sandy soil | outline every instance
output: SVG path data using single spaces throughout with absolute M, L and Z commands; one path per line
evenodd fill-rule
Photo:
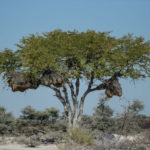
M 13 144 L 9 144 L 7 145 L 0 145 L 0 150 L 58 150 L 57 146 L 55 145 L 50 145 L 44 146 L 46 145 L 41 145 L 35 148 L 31 148 L 24 146 L 26 145 Z

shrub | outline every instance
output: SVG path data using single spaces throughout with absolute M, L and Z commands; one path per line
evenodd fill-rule
M 27 139 L 27 137 L 25 136 L 18 136 L 20 137 L 16 137 L 15 140 L 18 144 L 25 144 Z
M 21 118 L 25 119 L 34 120 L 36 116 L 36 110 L 30 106 L 25 106 L 27 107 L 23 108 L 21 112 L 22 112 L 22 114 Z
M 39 131 L 39 126 L 33 124 L 32 126 L 32 122 L 28 121 L 30 120 L 19 119 L 21 118 L 17 119 L 16 120 L 16 124 L 14 125 L 16 125 L 15 129 L 16 133 L 18 133 L 20 135 L 31 136 L 37 134 Z
M 40 143 L 41 142 L 37 141 L 36 137 L 31 137 L 27 138 L 27 140 L 25 142 L 25 144 L 29 147 L 36 147 L 40 145 Z
M 140 146 L 135 149 L 137 150 L 146 150 L 148 149 L 144 146 Z
M 80 126 L 83 126 L 81 127 L 89 130 L 93 130 L 93 125 L 94 117 L 92 116 L 87 115 L 83 115 L 80 123 Z
M 14 118 L 12 114 L 5 111 L 7 110 L 5 108 L 0 106 L 0 133 L 1 135 L 8 134 L 12 133 L 14 126 L 15 119 Z
M 49 132 L 46 134 L 45 134 L 40 137 L 40 141 L 44 144 L 49 144 L 58 143 L 56 144 L 61 143 L 62 143 L 62 142 L 65 138 L 66 137 L 63 132 L 55 131 L 51 131 Z
M 143 143 L 148 144 L 150 144 L 150 129 L 148 129 L 144 131 L 143 134 L 144 138 L 142 139 L 144 140 Z
M 83 145 L 93 145 L 94 139 L 93 141 L 94 137 L 93 139 L 93 134 L 90 132 L 83 130 L 82 130 L 78 128 L 74 128 L 73 130 L 72 128 L 69 134 L 69 140 L 71 140 L 78 144 Z
M 102 98 L 101 96 L 98 104 L 98 105 L 95 109 L 95 111 L 92 118 L 93 122 L 92 120 L 92 127 L 94 130 L 98 130 L 106 132 L 110 132 L 113 131 L 114 124 L 114 120 L 111 118 L 113 115 L 113 111 L 107 103 L 109 100 L 109 98 L 103 95 L 102 94 Z
M 105 132 L 112 132 L 114 129 L 114 120 L 112 118 L 100 116 L 94 116 L 93 119 L 92 125 L 94 130 L 97 130 Z
M 61 121 L 54 123 L 49 125 L 50 129 L 54 131 L 59 131 L 66 132 L 67 130 L 67 126 L 65 122 Z
M 40 145 L 40 140 L 39 142 L 36 136 L 27 137 L 25 136 L 20 136 L 20 137 L 15 139 L 15 141 L 19 144 L 24 144 L 29 147 L 36 147 Z
M 136 134 L 141 132 L 142 130 L 139 124 L 141 122 L 143 122 L 145 117 L 144 116 L 139 114 L 139 112 L 143 110 L 144 109 L 144 105 L 138 100 L 134 100 L 131 105 L 129 101 L 128 100 L 128 105 L 123 107 L 124 109 L 123 113 L 117 116 L 116 120 L 115 121 L 115 129 L 117 133 L 126 135 L 131 134 Z

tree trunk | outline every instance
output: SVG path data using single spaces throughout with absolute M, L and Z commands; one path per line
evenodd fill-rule
M 72 112 L 70 110 L 68 113 L 68 123 L 69 129 L 72 128 Z
M 81 97 L 80 101 L 78 101 L 79 90 L 80 82 L 79 78 L 77 78 L 75 84 L 68 80 L 66 80 L 66 85 L 63 85 L 62 89 L 49 85 L 49 87 L 55 91 L 56 92 L 56 96 L 60 101 L 63 105 L 64 107 L 64 111 L 67 112 L 67 115 L 66 115 L 68 123 L 68 127 L 69 129 L 74 128 L 79 128 L 81 119 L 82 119 L 84 103 L 86 97 L 89 93 L 93 91 L 105 89 L 105 84 L 103 84 L 103 83 L 94 88 L 92 88 L 94 77 L 94 73 L 92 72 L 88 87 L 84 93 Z M 68 85 L 69 89 L 70 87 L 70 97 L 71 95 L 70 99 L 68 95 L 67 85 Z
M 77 104 L 75 108 L 74 107 L 74 112 L 69 112 L 68 117 L 68 123 L 69 129 L 75 128 L 79 128 L 80 127 L 80 123 L 82 116 L 81 112 L 80 114 L 79 111 L 80 113 L 80 109 Z

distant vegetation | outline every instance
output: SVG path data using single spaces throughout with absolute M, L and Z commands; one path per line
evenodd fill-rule
M 94 107 L 94 112 L 92 116 L 87 115 L 83 115 L 82 119 L 80 123 L 80 128 L 74 128 L 72 129 L 68 128 L 67 123 L 68 121 L 64 113 L 64 112 L 60 114 L 58 109 L 54 108 L 48 108 L 42 111 L 36 110 L 31 106 L 27 106 L 21 110 L 21 115 L 17 118 L 15 118 L 12 113 L 7 112 L 5 108 L 1 106 L 0 109 L 0 137 L 16 137 L 16 142 L 32 147 L 36 147 L 40 144 L 48 144 L 53 143 L 57 144 L 64 143 L 70 143 L 65 147 L 59 149 L 67 149 L 72 150 L 72 147 L 67 147 L 71 144 L 75 143 L 79 145 L 89 146 L 94 145 L 97 140 L 98 144 L 101 141 L 105 142 L 100 146 L 98 146 L 98 149 L 102 148 L 105 144 L 110 147 L 114 147 L 115 143 L 117 142 L 117 147 L 134 147 L 139 147 L 139 143 L 147 142 L 150 143 L 150 139 L 149 134 L 150 130 L 150 117 L 139 113 L 144 109 L 144 105 L 139 100 L 135 100 L 131 103 L 128 102 L 128 105 L 123 107 L 124 111 L 118 115 L 114 115 L 114 111 L 108 104 L 109 98 L 102 96 L 99 100 L 99 102 L 95 108 Z M 144 127 L 145 128 L 149 128 L 145 133 L 146 139 L 132 142 L 127 140 L 123 143 L 119 142 L 114 140 L 114 135 L 126 136 L 131 135 L 136 135 L 145 131 Z M 0 141 L 1 144 L 1 138 Z
M 145 121 L 150 119 L 150 117 L 142 114 L 140 114 L 140 111 L 144 109 L 144 105 L 138 100 L 134 100 L 132 103 L 125 107 L 123 112 L 115 116 L 114 111 L 107 103 L 110 100 L 106 97 L 101 97 L 97 106 L 95 107 L 93 115 L 89 116 L 90 115 L 83 115 L 80 125 L 81 127 L 90 131 L 98 130 L 99 131 L 110 133 L 115 133 L 128 135 L 129 134 L 138 133 L 142 131 L 142 123 Z M 46 110 L 42 111 L 36 110 L 31 106 L 26 106 L 26 107 L 22 109 L 21 114 L 18 118 L 15 118 L 12 113 L 7 112 L 5 108 L 1 106 L 0 109 L 0 134 L 3 135 L 21 135 L 30 136 L 35 135 L 41 133 L 46 133 L 50 131 L 54 131 L 52 132 L 58 131 L 66 133 L 67 131 L 67 119 L 64 114 L 64 112 L 60 114 L 58 109 L 54 108 L 47 108 Z

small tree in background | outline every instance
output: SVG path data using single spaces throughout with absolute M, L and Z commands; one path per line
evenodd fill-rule
M 135 100 L 132 102 L 134 103 L 128 106 L 129 111 L 135 115 L 138 115 L 140 111 L 142 111 L 144 108 L 144 106 L 140 100 Z
M 103 95 L 102 95 L 99 100 L 99 102 L 96 108 L 95 107 L 95 111 L 93 115 L 96 116 L 111 117 L 112 116 L 114 111 L 112 110 L 108 104 L 105 104 L 110 100 L 107 96 Z
M 52 123 L 55 123 L 59 117 L 59 110 L 55 108 L 48 108 L 44 111 L 36 111 L 35 116 L 37 121 L 40 121 L 42 123 L 50 123 L 48 122 Z
M 104 96 L 100 97 L 98 105 L 95 109 L 95 111 L 93 115 L 93 128 L 96 129 L 106 132 L 110 132 L 113 129 L 114 125 L 114 121 L 111 117 L 113 116 L 113 110 L 109 107 L 110 106 L 105 103 L 109 102 L 107 101 L 111 99 L 107 98 L 109 97 Z
M 48 116 L 49 116 L 48 119 L 50 121 L 53 123 L 56 122 L 59 117 L 59 110 L 55 108 L 47 108 L 49 109 L 45 109 L 47 110 L 45 111 Z
M 137 100 L 134 100 L 132 104 L 131 105 L 128 101 L 128 106 L 124 107 L 124 111 L 119 117 L 116 122 L 117 132 L 121 133 L 122 134 L 126 134 L 137 133 L 141 131 L 141 127 L 139 126 L 140 122 L 144 120 L 144 116 L 139 114 L 144 108 L 144 106 L 141 101 Z
M 21 118 L 25 119 L 32 120 L 36 119 L 36 110 L 30 106 L 26 106 L 26 107 L 22 109 L 21 114 L 22 112 Z

